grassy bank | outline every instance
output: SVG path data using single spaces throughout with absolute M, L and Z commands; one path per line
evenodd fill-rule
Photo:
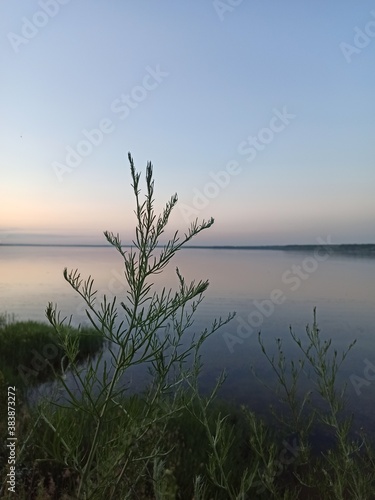
M 172 416 L 168 416 L 174 402 L 165 398 L 162 408 L 150 415 L 147 411 L 149 398 L 144 394 L 121 399 L 110 405 L 111 418 L 103 422 L 99 439 L 100 455 L 95 458 L 90 497 L 78 496 L 77 488 L 81 476 L 68 456 L 84 457 L 90 447 L 95 431 L 96 420 L 88 412 L 44 405 L 40 412 L 22 406 L 17 408 L 17 435 L 19 440 L 16 484 L 17 500 L 63 500 L 104 498 L 102 488 L 115 498 L 175 500 L 276 499 L 292 500 L 339 499 L 373 500 L 375 485 L 375 458 L 373 450 L 365 440 L 350 445 L 346 452 L 341 448 L 339 435 L 333 427 L 329 432 L 332 439 L 322 453 L 312 454 L 309 445 L 310 436 L 302 443 L 301 433 L 291 431 L 277 422 L 267 424 L 247 409 L 234 407 L 216 400 L 210 403 L 203 422 L 200 404 L 186 392 L 179 402 L 180 410 Z M 5 487 L 8 451 L 3 440 L 0 449 L 0 480 L 3 485 L 2 498 L 15 498 Z M 107 482 L 108 472 L 115 463 L 115 475 Z M 317 415 L 310 428 L 313 435 L 315 424 L 322 425 Z M 151 424 L 144 421 L 145 415 L 152 419 Z M 202 398 L 205 405 L 209 401 Z
M 15 385 L 21 391 L 53 378 L 55 372 L 61 370 L 65 354 L 54 329 L 50 324 L 33 321 L 18 321 L 6 314 L 0 314 L 0 366 L 1 378 L 9 385 Z M 72 337 L 77 339 L 79 352 L 76 361 L 80 362 L 91 356 L 95 355 L 103 346 L 103 336 L 93 328 L 80 328 L 66 327 Z

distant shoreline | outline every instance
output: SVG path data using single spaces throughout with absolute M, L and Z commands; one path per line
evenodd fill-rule
M 289 251 L 313 251 L 321 248 L 325 248 L 325 246 L 319 244 L 315 245 L 309 244 L 298 245 L 294 244 L 292 245 L 258 245 L 254 246 L 218 245 L 197 245 L 185 246 L 184 249 L 199 249 L 222 250 L 264 250 Z M 335 254 L 366 255 L 370 255 L 375 257 L 375 244 L 371 243 L 365 244 L 339 244 L 329 245 L 329 247 Z M 83 248 L 107 248 L 112 246 L 109 244 L 48 244 L 26 243 L 0 243 L 0 247 L 60 247 Z M 124 248 L 130 248 L 135 245 L 123 245 Z M 163 244 L 158 246 L 162 248 Z

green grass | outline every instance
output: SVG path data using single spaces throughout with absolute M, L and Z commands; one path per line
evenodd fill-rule
M 53 327 L 47 323 L 32 321 L 17 321 L 3 313 L 0 317 L 0 371 L 5 382 L 9 385 L 16 385 L 18 389 L 31 387 L 54 377 L 54 370 L 60 370 L 64 352 Z M 79 329 L 71 327 L 65 327 L 72 335 L 78 339 L 79 343 L 78 362 L 82 361 L 98 352 L 103 346 L 103 336 L 93 328 L 84 327 Z
M 254 481 L 248 492 L 249 498 L 264 499 L 304 499 L 311 500 L 323 498 L 373 500 L 372 492 L 375 485 L 373 451 L 364 447 L 361 454 L 355 455 L 347 466 L 341 451 L 334 446 L 328 446 L 320 456 L 308 456 L 306 460 L 285 452 L 284 440 L 291 444 L 295 438 L 282 431 L 274 432 L 274 428 L 244 408 L 238 408 L 217 400 L 210 407 L 207 420 L 212 435 L 221 439 L 215 432 L 218 417 L 227 415 L 223 432 L 232 435 L 231 445 L 225 454 L 219 445 L 223 460 L 223 469 L 229 479 L 231 488 L 239 490 L 241 479 L 247 468 L 254 471 Z M 156 446 L 161 457 L 162 471 L 158 484 L 162 499 L 195 499 L 194 478 L 200 477 L 205 485 L 204 495 L 200 499 L 226 500 L 230 498 L 225 490 L 212 483 L 209 470 L 212 465 L 212 451 L 206 429 L 194 416 L 196 409 L 184 409 L 169 419 L 166 428 L 160 421 L 155 423 L 144 433 L 137 428 L 137 420 L 140 414 L 148 408 L 144 396 L 140 394 L 119 401 L 110 408 L 111 418 L 103 424 L 100 441 L 108 444 L 98 461 L 105 471 L 107 462 L 116 460 L 119 450 L 126 450 L 126 458 L 119 466 L 118 473 L 127 462 L 126 473 L 116 490 L 119 498 L 125 498 L 140 473 L 143 479 L 136 483 L 129 498 L 155 500 L 155 460 L 150 460 L 143 471 L 141 457 L 151 456 Z M 45 421 L 38 419 L 38 412 L 32 411 L 20 417 L 18 435 L 25 439 L 32 429 L 32 436 L 18 464 L 17 499 L 76 499 L 76 485 L 79 477 L 74 469 L 64 463 L 66 454 L 62 441 Z M 46 416 L 53 425 L 64 429 L 63 440 L 71 448 L 79 437 L 82 452 L 89 449 L 95 423 L 89 413 L 62 407 L 46 408 Z M 333 489 L 341 481 L 345 481 L 343 473 L 349 465 L 351 484 L 345 483 L 342 493 Z M 0 448 L 0 469 L 5 463 L 7 451 Z M 100 481 L 100 471 L 95 480 Z

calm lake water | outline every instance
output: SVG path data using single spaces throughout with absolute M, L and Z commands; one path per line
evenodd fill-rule
M 355 338 L 358 342 L 348 356 L 340 372 L 340 380 L 348 384 L 349 409 L 355 413 L 357 422 L 372 432 L 375 428 L 374 406 L 375 388 L 375 258 L 311 252 L 269 250 L 199 249 L 185 249 L 180 251 L 165 272 L 159 276 L 155 284 L 159 288 L 164 286 L 175 289 L 178 283 L 174 268 L 178 266 L 186 281 L 209 279 L 210 286 L 197 313 L 194 328 L 198 330 L 210 325 L 215 318 L 226 317 L 229 312 L 236 311 L 236 317 L 208 340 L 203 350 L 204 368 L 201 385 L 206 391 L 213 385 L 219 373 L 225 368 L 228 376 L 220 394 L 228 400 L 246 404 L 258 411 L 264 411 L 273 395 L 255 379 L 249 367 L 254 366 L 260 377 L 270 384 L 274 380 L 272 372 L 260 350 L 257 332 L 261 330 L 265 345 L 271 350 L 276 337 L 283 339 L 286 354 L 292 355 L 296 352 L 290 340 L 289 325 L 298 334 L 303 337 L 307 323 L 313 323 L 313 308 L 317 306 L 317 318 L 321 333 L 326 338 L 332 338 L 335 347 L 339 352 Z M 84 278 L 91 274 L 95 281 L 99 296 L 117 296 L 123 301 L 126 289 L 122 272 L 121 256 L 110 247 L 0 247 L 0 312 L 15 313 L 17 319 L 45 320 L 45 309 L 49 300 L 57 304 L 63 315 L 73 315 L 73 323 L 87 322 L 82 301 L 63 278 L 63 268 L 78 268 Z M 144 375 L 139 372 L 133 381 L 134 387 L 142 385 Z

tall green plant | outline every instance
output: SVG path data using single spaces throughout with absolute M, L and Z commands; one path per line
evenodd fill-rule
M 314 309 L 313 324 L 306 327 L 306 339 L 301 339 L 290 327 L 290 333 L 293 341 L 302 355 L 297 364 L 292 360 L 287 361 L 282 348 L 282 341 L 276 338 L 277 355 L 269 355 L 259 333 L 259 341 L 261 349 L 277 378 L 275 391 L 280 401 L 289 408 L 288 415 L 273 413 L 282 424 L 285 431 L 298 434 L 298 454 L 292 464 L 295 471 L 295 476 L 301 485 L 322 495 L 339 500 L 350 498 L 362 499 L 370 498 L 375 479 L 373 467 L 373 455 L 365 439 L 360 443 L 349 438 L 353 419 L 345 415 L 346 405 L 345 391 L 346 385 L 339 387 L 338 372 L 356 342 L 354 341 L 340 354 L 333 348 L 332 339 L 323 340 L 316 320 L 316 309 Z M 326 450 L 318 459 L 312 456 L 310 448 L 311 433 L 315 426 L 325 427 L 332 432 L 335 439 L 335 446 Z M 302 374 L 308 375 L 313 388 L 301 396 L 300 384 Z M 262 482 L 270 493 L 274 493 L 274 482 Z M 313 405 L 310 396 L 315 392 L 315 401 L 319 401 L 319 406 Z M 297 468 L 304 464 L 310 465 L 303 468 L 303 472 L 299 472 Z M 359 453 L 364 445 L 366 453 Z
M 204 341 L 233 316 L 215 321 L 210 328 L 192 336 L 187 333 L 193 322 L 193 316 L 208 286 L 208 281 L 187 284 L 177 268 L 178 291 L 173 292 L 164 288 L 159 293 L 154 290 L 153 277 L 163 271 L 175 255 L 188 241 L 213 224 L 214 220 L 193 223 L 181 239 L 177 233 L 159 249 L 159 239 L 163 234 L 177 201 L 177 195 L 172 196 L 159 217 L 154 212 L 154 185 L 152 164 L 148 162 L 146 172 L 146 194 L 143 202 L 140 198 L 140 173 L 136 172 L 133 160 L 129 153 L 133 192 L 135 196 L 137 225 L 132 249 L 125 250 L 119 236 L 109 232 L 104 233 L 107 240 L 122 257 L 125 277 L 128 287 L 122 301 L 111 300 L 105 295 L 99 303 L 92 276 L 84 280 L 77 270 L 64 270 L 64 278 L 86 304 L 86 313 L 92 325 L 108 343 L 111 362 L 104 365 L 103 373 L 99 376 L 99 365 L 102 361 L 102 354 L 84 370 L 78 368 L 76 362 L 78 347 L 68 328 L 66 318 L 61 320 L 56 306 L 49 302 L 46 313 L 56 332 L 67 359 L 67 369 L 71 370 L 80 392 L 73 391 L 62 375 L 60 379 L 69 399 L 57 412 L 45 406 L 40 407 L 45 430 L 45 449 L 50 449 L 51 458 L 67 466 L 78 482 L 77 497 L 86 499 L 103 498 L 105 494 L 110 498 L 135 498 L 139 488 L 148 483 L 159 496 L 163 486 L 155 484 L 156 478 L 162 478 L 163 459 L 170 450 L 164 445 L 169 441 L 166 433 L 168 419 L 177 414 L 186 403 L 180 397 L 185 382 L 198 376 L 200 368 L 200 349 Z M 132 367 L 148 364 L 152 380 L 142 397 L 125 398 L 126 388 L 120 382 Z M 77 413 L 77 419 L 64 418 L 64 413 Z

